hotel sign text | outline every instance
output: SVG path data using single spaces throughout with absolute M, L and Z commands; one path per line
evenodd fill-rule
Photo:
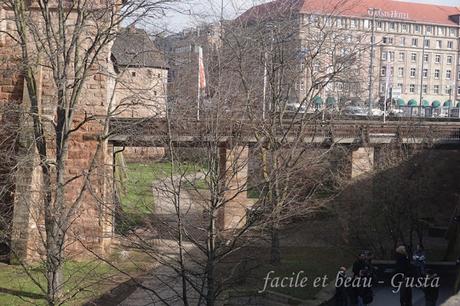
M 409 15 L 410 14 L 397 11 L 386 11 L 379 9 L 374 10 L 372 9 L 368 9 L 368 15 L 372 17 L 374 13 L 375 15 L 375 17 L 380 18 L 399 19 L 409 19 Z

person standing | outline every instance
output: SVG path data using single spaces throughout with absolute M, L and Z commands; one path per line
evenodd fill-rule
M 412 277 L 412 268 L 408 256 L 407 251 L 405 246 L 401 245 L 396 250 L 396 273 L 402 275 L 402 285 L 400 291 L 400 306 L 412 306 L 412 288 L 408 285 L 407 278 Z
M 341 267 L 340 269 L 337 277 L 341 279 L 340 283 L 341 285 L 337 287 L 336 286 L 335 301 L 336 301 L 335 305 L 338 306 L 349 306 L 349 301 L 347 289 L 345 285 L 345 281 L 347 277 L 346 273 L 346 269 L 345 267 Z
M 439 287 L 435 286 L 433 282 L 431 281 L 435 278 L 439 276 L 431 270 L 427 270 L 426 272 L 426 276 L 428 280 L 427 283 L 426 281 L 427 286 L 423 288 L 423 289 L 425 296 L 425 306 L 436 306 L 437 301 L 439 296 Z
M 354 284 L 358 284 L 357 287 L 353 288 L 353 295 L 351 299 L 353 305 L 361 306 L 365 306 L 371 303 L 373 299 L 373 294 L 372 289 L 369 285 L 369 283 L 372 283 L 373 272 L 373 268 L 371 264 L 372 254 L 368 251 L 364 251 L 360 253 L 358 258 L 353 265 L 353 270 L 354 278 L 359 280 Z
M 424 248 L 421 244 L 418 244 L 415 252 L 413 256 L 414 263 L 417 270 L 417 277 L 421 277 L 424 276 L 425 272 L 426 260 L 426 256 Z

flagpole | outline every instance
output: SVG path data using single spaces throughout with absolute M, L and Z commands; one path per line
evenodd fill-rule
M 265 52 L 264 57 L 264 70 L 263 89 L 263 120 L 265 120 L 266 116 L 266 101 L 267 83 L 267 72 L 268 74 L 267 67 L 267 62 L 268 56 L 267 52 Z
M 386 66 L 386 75 L 387 73 L 386 80 L 385 88 L 384 103 L 384 108 L 383 121 L 385 124 L 386 120 L 386 106 L 388 95 L 389 86 L 390 82 L 391 74 L 391 67 L 389 61 Z M 389 60 L 391 59 L 386 59 Z
M 200 108 L 201 90 L 201 64 L 202 50 L 200 45 L 198 48 L 198 71 L 197 94 L 197 109 L 196 118 L 198 122 L 200 119 Z

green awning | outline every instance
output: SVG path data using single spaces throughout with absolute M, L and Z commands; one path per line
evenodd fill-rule
M 400 98 L 396 100 L 397 107 L 398 106 L 400 106 L 401 107 L 406 105 L 404 100 Z
M 446 107 L 452 107 L 452 101 L 450 100 L 448 100 L 444 102 L 443 106 Z
M 417 101 L 413 99 L 412 99 L 408 101 L 408 106 L 413 107 L 417 106 Z
M 430 105 L 429 101 L 425 100 L 422 101 L 422 106 L 425 108 L 430 107 Z
M 333 97 L 328 97 L 326 100 L 326 105 L 329 106 L 334 106 L 336 103 L 336 99 Z
M 323 103 L 323 101 L 321 97 L 317 96 L 315 97 L 314 97 L 313 101 L 316 106 L 321 106 Z
M 432 107 L 435 108 L 439 108 L 441 105 L 441 103 L 437 100 L 436 100 L 432 102 Z

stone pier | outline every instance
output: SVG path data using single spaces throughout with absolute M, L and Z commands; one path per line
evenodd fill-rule
M 225 145 L 220 148 L 220 154 L 219 167 L 222 181 L 224 181 L 224 197 L 225 205 L 219 210 L 218 223 L 219 230 L 223 231 L 240 228 L 244 226 L 246 222 L 246 217 L 247 211 L 251 204 L 251 202 L 247 197 L 248 164 L 249 150 L 248 146 L 235 146 Z
M 352 150 L 351 169 L 351 178 L 356 178 L 369 173 L 374 170 L 374 147 L 360 147 L 356 150 Z

